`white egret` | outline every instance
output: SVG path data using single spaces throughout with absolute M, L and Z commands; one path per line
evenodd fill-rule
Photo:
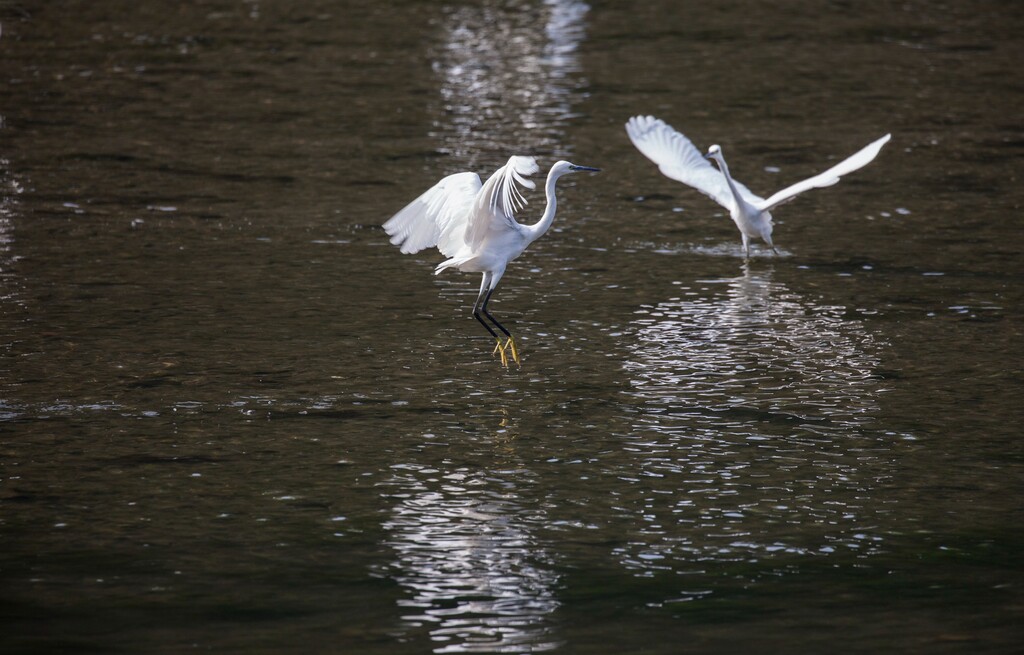
M 600 169 L 559 161 L 552 166 L 546 180 L 547 205 L 541 219 L 533 225 L 522 225 L 513 218 L 516 210 L 525 206 L 526 201 L 516 184 L 534 188 L 534 183 L 526 178 L 539 170 L 534 157 L 513 156 L 483 184 L 476 173 L 466 172 L 447 176 L 387 221 L 383 226 L 393 244 L 400 246 L 402 253 L 415 253 L 435 245 L 448 259 L 436 266 L 435 275 L 449 268 L 483 274 L 480 290 L 473 306 L 473 315 L 497 341 L 493 354 L 500 354 L 501 364 L 507 368 L 509 357 L 521 366 L 518 350 L 512 334 L 488 312 L 487 305 L 508 264 L 551 227 L 556 211 L 555 183 L 563 174 Z M 483 317 L 487 319 L 504 334 L 507 340 L 503 343 L 501 338 Z
M 709 196 L 727 209 L 741 233 L 745 256 L 749 258 L 749 241 L 752 236 L 762 238 L 777 255 L 771 236 L 773 228 L 770 210 L 791 200 L 804 191 L 836 184 L 842 176 L 863 167 L 874 159 L 891 135 L 887 134 L 826 171 L 790 186 L 764 200 L 731 177 L 720 147 L 711 145 L 706 156 L 702 156 L 690 140 L 661 120 L 651 116 L 634 116 L 626 124 L 626 130 L 631 140 L 638 150 L 657 165 L 663 174 L 690 186 Z M 708 160 L 713 160 L 719 166 L 717 170 Z

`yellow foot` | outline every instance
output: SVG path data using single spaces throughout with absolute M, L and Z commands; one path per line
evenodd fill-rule
M 511 356 L 513 361 L 521 368 L 521 363 L 517 349 L 516 345 L 513 338 L 509 337 L 506 344 L 505 343 L 506 349 L 511 349 Z
M 502 365 L 507 368 L 509 365 L 509 354 L 511 355 L 511 359 L 521 368 L 521 363 L 517 349 L 513 338 L 509 337 L 503 345 L 500 337 L 496 339 L 496 345 L 492 355 L 499 354 Z
M 500 354 L 500 357 L 502 365 L 507 368 L 508 366 L 508 361 L 505 349 L 500 338 L 496 338 L 496 347 L 492 353 L 492 357 L 495 354 Z

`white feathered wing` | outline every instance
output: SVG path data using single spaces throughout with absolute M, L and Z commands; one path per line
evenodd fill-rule
M 465 230 L 474 201 L 481 187 L 481 182 L 477 173 L 465 172 L 447 176 L 397 213 L 382 226 L 391 239 L 391 243 L 398 246 L 403 254 L 410 254 L 435 246 L 446 256 L 452 256 L 464 243 Z
M 524 177 L 540 170 L 533 157 L 513 156 L 482 185 L 478 174 L 470 172 L 448 175 L 384 223 L 384 229 L 391 238 L 391 243 L 399 246 L 402 253 L 411 254 L 435 245 L 446 258 L 465 258 L 472 255 L 494 231 L 506 231 L 519 228 L 514 219 L 515 211 L 527 204 L 516 184 L 532 188 L 536 185 Z M 458 262 L 445 262 L 449 267 Z
M 722 173 L 703 156 L 690 140 L 663 121 L 652 116 L 633 116 L 626 124 L 626 130 L 632 142 L 642 154 L 659 166 L 662 173 L 670 178 L 684 183 L 706 194 L 728 210 L 733 207 L 733 196 Z M 744 185 L 734 180 L 737 189 L 748 203 L 755 205 L 764 201 Z
M 878 154 L 883 146 L 890 140 L 891 134 L 886 135 L 866 146 L 853 155 L 825 171 L 817 175 L 792 185 L 774 194 L 767 199 L 756 205 L 761 211 L 768 211 L 777 206 L 793 199 L 797 195 L 809 189 L 826 187 L 838 183 L 842 176 L 859 169 L 871 162 Z

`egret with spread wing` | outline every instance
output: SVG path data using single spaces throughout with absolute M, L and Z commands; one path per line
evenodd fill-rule
M 516 184 L 533 189 L 535 183 L 525 178 L 540 170 L 533 157 L 513 156 L 483 184 L 476 173 L 469 172 L 450 174 L 384 223 L 384 229 L 403 253 L 414 253 L 435 245 L 448 259 L 436 266 L 435 275 L 449 268 L 483 274 L 480 290 L 473 307 L 473 315 L 497 341 L 493 354 L 499 354 L 503 365 L 507 367 L 510 358 L 520 366 L 520 357 L 512 334 L 488 312 L 487 305 L 508 264 L 551 227 L 556 211 L 555 183 L 565 173 L 600 170 L 563 161 L 553 164 L 547 177 L 546 186 L 547 206 L 540 220 L 532 225 L 519 224 L 514 217 L 515 212 L 525 206 L 526 201 Z M 484 317 L 505 335 L 505 343 Z
M 703 157 L 691 141 L 663 121 L 652 116 L 634 116 L 626 124 L 626 130 L 631 140 L 638 150 L 657 165 L 664 175 L 689 185 L 709 196 L 727 209 L 741 233 L 745 256 L 749 258 L 749 241 L 751 237 L 760 237 L 777 253 L 771 238 L 773 228 L 770 210 L 791 200 L 804 191 L 836 184 L 842 176 L 870 163 L 892 136 L 887 134 L 826 171 L 790 186 L 765 199 L 759 197 L 742 184 L 732 179 L 719 145 L 712 145 Z M 717 169 L 707 160 L 712 160 L 719 165 Z

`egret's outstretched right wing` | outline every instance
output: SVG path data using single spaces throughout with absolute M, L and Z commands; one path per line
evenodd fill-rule
M 854 171 L 868 164 L 877 156 L 881 149 L 890 139 L 891 134 L 886 135 L 866 146 L 853 155 L 827 170 L 817 175 L 790 186 L 774 194 L 757 207 L 762 210 L 769 210 L 792 199 L 797 195 L 809 189 L 831 186 L 839 182 L 841 176 Z
M 670 178 L 684 183 L 706 194 L 727 209 L 732 207 L 733 197 L 722 172 L 704 158 L 690 140 L 663 121 L 652 116 L 633 116 L 626 124 L 626 130 L 632 142 L 642 154 L 659 166 L 662 173 Z M 753 205 L 763 200 L 746 187 L 734 180 L 735 185 L 745 200 Z
M 447 176 L 384 223 L 383 228 L 391 238 L 391 243 L 400 246 L 401 252 L 406 254 L 415 253 L 435 245 L 445 256 L 452 257 L 465 242 L 465 234 L 473 204 L 481 187 L 481 181 L 477 173 L 465 172 Z
M 539 168 L 534 158 L 525 156 L 511 156 L 505 165 L 500 168 L 483 184 L 472 210 L 465 236 L 466 243 L 475 250 L 492 231 L 518 230 L 514 217 L 515 212 L 526 205 L 526 201 L 516 184 L 520 184 L 532 190 L 536 185 L 525 177 L 536 173 Z

